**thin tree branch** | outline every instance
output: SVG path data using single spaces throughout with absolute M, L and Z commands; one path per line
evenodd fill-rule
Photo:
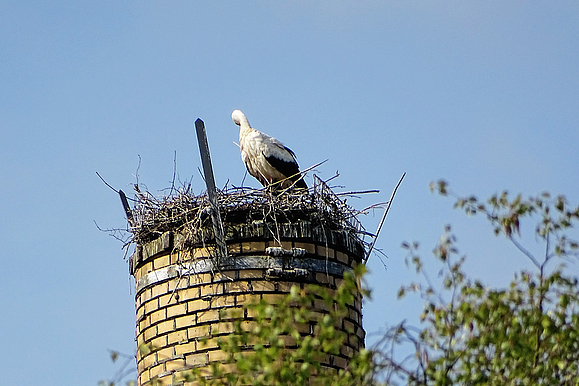
M 507 234 L 507 238 L 524 254 L 530 259 L 537 268 L 541 270 L 541 265 L 535 257 L 527 250 L 517 241 L 511 236 Z

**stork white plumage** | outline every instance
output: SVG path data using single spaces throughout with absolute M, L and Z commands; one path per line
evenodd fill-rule
M 306 183 L 300 178 L 299 167 L 294 152 L 276 139 L 252 128 L 249 123 L 245 115 L 239 109 L 232 112 L 232 121 L 241 128 L 239 137 L 241 153 L 241 157 L 247 168 L 248 172 L 260 182 L 263 186 L 267 186 L 273 183 L 280 182 L 276 186 L 282 189 L 289 188 L 295 181 L 295 187 L 307 189 Z

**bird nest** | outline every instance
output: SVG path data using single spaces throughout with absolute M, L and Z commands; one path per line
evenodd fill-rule
M 314 175 L 314 185 L 306 192 L 299 190 L 288 190 L 281 193 L 273 194 L 266 189 L 257 189 L 232 187 L 217 191 L 217 200 L 223 227 L 226 231 L 241 224 L 269 224 L 274 228 L 280 224 L 293 224 L 307 220 L 314 227 L 321 227 L 325 230 L 338 231 L 353 237 L 366 249 L 369 244 L 365 239 L 375 237 L 365 230 L 358 218 L 360 214 L 364 214 L 373 207 L 383 205 L 378 204 L 362 210 L 357 210 L 346 204 L 346 197 L 377 191 L 334 193 L 327 183 Z M 175 249 L 184 250 L 215 242 L 211 214 L 211 205 L 207 194 L 197 195 L 193 194 L 189 186 L 171 189 L 171 193 L 161 197 L 156 197 L 147 192 L 143 192 L 136 186 L 133 208 L 128 211 L 129 225 L 129 237 L 125 240 L 125 246 L 145 244 L 160 237 L 164 233 L 170 231 L 181 236 L 175 242 Z

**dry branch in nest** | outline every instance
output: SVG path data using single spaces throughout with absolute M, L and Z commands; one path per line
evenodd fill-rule
M 312 226 L 320 226 L 324 229 L 345 232 L 354 236 L 367 248 L 369 244 L 365 239 L 374 236 L 365 230 L 357 217 L 366 211 L 359 211 L 346 204 L 345 200 L 334 193 L 326 183 L 314 175 L 314 185 L 305 193 L 298 190 L 289 190 L 277 195 L 272 194 L 265 188 L 261 189 L 241 188 L 234 187 L 218 190 L 218 203 L 224 228 L 242 224 L 253 224 L 260 222 L 274 228 L 283 223 L 293 223 L 305 220 L 311 222 Z M 210 214 L 211 209 L 208 196 L 204 194 L 197 196 L 192 193 L 189 186 L 171 190 L 172 194 L 162 197 L 156 197 L 135 187 L 134 207 L 131 211 L 130 236 L 126 246 L 133 244 L 141 245 L 157 238 L 165 232 L 170 231 L 181 236 L 174 246 L 178 249 L 185 251 L 198 246 L 213 242 L 213 232 Z

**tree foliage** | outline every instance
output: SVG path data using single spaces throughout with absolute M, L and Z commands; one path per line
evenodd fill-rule
M 459 197 L 451 193 L 443 180 L 431 186 L 442 195 L 453 195 L 456 199 L 455 207 L 463 210 L 469 215 L 483 214 L 492 225 L 495 234 L 506 238 L 534 264 L 536 270 L 517 272 L 510 283 L 505 283 L 505 288 L 489 288 L 480 281 L 470 279 L 463 269 L 465 257 L 459 255 L 455 238 L 449 225 L 434 250 L 434 255 L 442 265 L 442 290 L 437 289 L 417 252 L 418 244 L 403 243 L 403 247 L 408 250 L 408 259 L 423 278 L 422 282 L 403 287 L 398 294 L 402 298 L 409 291 L 418 292 L 425 302 L 419 329 L 402 323 L 389 331 L 375 351 L 374 357 L 385 372 L 388 383 L 400 382 L 413 385 L 579 385 L 579 288 L 577 278 L 566 274 L 564 265 L 548 266 L 556 258 L 568 259 L 577 256 L 578 242 L 568 239 L 567 232 L 579 218 L 579 208 L 570 208 L 564 196 L 552 197 L 546 193 L 524 200 L 521 195 L 510 198 L 507 192 L 492 196 L 485 204 L 474 197 Z M 521 222 L 528 219 L 535 220 L 534 234 L 544 248 L 539 257 L 522 246 L 520 235 Z M 412 355 L 399 361 L 393 353 L 405 341 L 413 346 Z

